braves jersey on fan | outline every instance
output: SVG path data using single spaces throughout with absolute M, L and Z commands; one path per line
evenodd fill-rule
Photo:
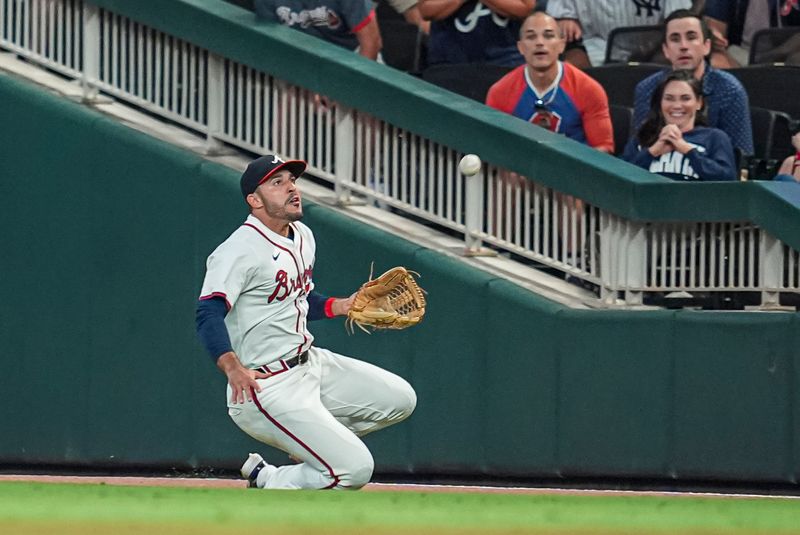
M 598 82 L 569 64 L 559 62 L 559 73 L 553 85 L 542 94 L 538 94 L 527 75 L 526 66 L 520 66 L 501 79 L 491 87 L 487 95 L 486 104 L 494 108 L 596 148 L 613 152 L 613 135 L 606 94 Z
M 306 350 L 312 345 L 313 337 L 307 328 L 308 303 L 305 297 L 313 290 L 312 274 L 315 255 L 315 240 L 309 228 L 300 222 L 292 222 L 293 239 L 276 234 L 251 214 L 240 227 L 210 255 L 207 261 L 207 272 L 201 292 L 201 299 L 224 297 L 229 311 L 224 320 L 234 350 L 245 367 L 254 368 Z
M 444 19 L 432 21 L 428 45 L 428 64 L 487 63 L 510 67 L 519 65 L 525 61 L 516 47 L 521 21 L 511 18 L 504 17 L 493 11 L 477 0 L 466 0 L 449 16 Z
M 299 30 L 319 38 L 324 39 L 354 51 L 359 44 L 355 34 L 375 16 L 373 3 L 369 0 L 255 0 L 254 7 L 259 16 Z

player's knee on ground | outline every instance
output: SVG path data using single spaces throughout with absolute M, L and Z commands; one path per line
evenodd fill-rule
M 360 453 L 351 460 L 348 467 L 345 472 L 341 474 L 341 483 L 342 487 L 352 490 L 356 490 L 361 488 L 367 484 L 371 479 L 374 469 L 374 460 L 371 454 L 366 450 Z
M 398 395 L 397 397 L 398 401 L 396 407 L 398 414 L 395 420 L 399 422 L 409 417 L 415 409 L 417 402 L 417 397 L 416 393 L 409 383 L 404 382 L 404 387 Z

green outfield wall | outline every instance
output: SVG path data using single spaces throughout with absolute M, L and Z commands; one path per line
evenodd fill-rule
M 401 263 L 421 272 L 430 303 L 425 322 L 409 331 L 347 336 L 340 320 L 313 323 L 319 345 L 381 365 L 407 378 L 418 391 L 418 409 L 408 421 L 367 438 L 380 471 L 422 475 L 503 475 L 523 477 L 641 477 L 665 479 L 796 483 L 800 471 L 799 430 L 800 315 L 785 313 L 572 310 L 547 301 L 507 281 L 348 218 L 321 205 L 308 205 L 306 220 L 316 233 L 319 248 L 314 278 L 320 290 L 335 295 L 347 294 L 365 277 L 371 260 L 378 269 Z M 92 110 L 5 75 L 0 77 L 0 220 L 2 231 L 0 341 L 3 402 L 0 406 L 0 464 L 33 466 L 43 463 L 70 467 L 237 468 L 246 453 L 258 447 L 226 418 L 224 380 L 194 338 L 194 312 L 207 254 L 246 217 L 235 172 L 132 130 Z M 269 460 L 284 463 L 284 455 L 267 450 Z

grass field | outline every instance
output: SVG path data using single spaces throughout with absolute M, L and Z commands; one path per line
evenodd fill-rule
M 239 534 L 251 532 L 292 534 L 450 534 L 461 533 L 514 534 L 518 533 L 635 534 L 651 533 L 712 534 L 800 534 L 800 500 L 773 498 L 730 498 L 678 496 L 499 494 L 390 491 L 372 492 L 266 491 L 251 489 L 162 487 L 10 482 L 0 484 L 0 533 L 5 534 L 162 534 Z

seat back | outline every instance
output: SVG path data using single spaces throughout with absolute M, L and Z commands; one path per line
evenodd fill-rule
M 780 161 L 787 157 L 796 153 L 796 150 L 791 142 L 792 134 L 792 126 L 793 120 L 788 114 L 781 112 L 775 112 L 775 122 L 773 132 L 772 144 L 769 156 Z
M 381 52 L 385 64 L 411 74 L 419 74 L 424 66 L 426 43 L 425 34 L 416 26 L 403 21 L 389 20 L 380 22 L 383 46 Z
M 376 14 L 380 29 L 382 41 L 382 47 L 381 54 L 385 64 L 408 73 L 418 75 L 423 70 L 426 56 L 427 36 L 415 25 L 407 22 L 403 16 L 395 11 L 387 2 L 382 1 L 377 3 Z
M 510 67 L 479 63 L 465 63 L 463 64 L 438 64 L 427 67 L 422 73 L 422 79 L 448 90 L 480 102 L 485 102 L 486 95 L 490 87 L 497 81 L 514 68 Z
M 661 45 L 663 33 L 663 25 L 647 25 L 643 26 L 620 27 L 613 29 L 608 36 L 605 59 L 605 63 L 652 62 L 667 63 L 661 54 Z
M 749 65 L 763 64 L 786 63 L 800 65 L 800 27 L 767 28 L 757 31 L 753 36 L 749 54 Z
M 744 87 L 748 95 L 750 105 L 782 112 L 787 114 L 796 119 L 800 119 L 800 98 L 796 97 L 800 83 L 800 67 L 768 65 L 753 66 L 730 69 L 726 71 L 738 78 Z
M 773 136 L 776 118 L 776 112 L 771 110 L 755 106 L 751 106 L 750 111 L 754 145 L 754 152 L 753 157 L 760 159 L 769 159 L 772 148 Z
M 791 143 L 791 126 L 792 120 L 786 113 L 753 106 L 750 108 L 754 143 L 754 154 L 746 158 L 742 166 L 748 170 L 749 179 L 769 180 L 773 177 L 784 158 L 794 153 L 794 149 Z
M 633 133 L 633 121 L 634 111 L 632 107 L 613 104 L 609 106 L 613 130 L 615 149 L 614 154 L 618 156 L 621 155 L 627 142 Z
M 654 73 L 664 69 L 663 65 L 648 63 L 618 63 L 589 68 L 584 71 L 600 83 L 606 91 L 610 103 L 624 106 L 633 107 L 635 87 L 640 81 Z

